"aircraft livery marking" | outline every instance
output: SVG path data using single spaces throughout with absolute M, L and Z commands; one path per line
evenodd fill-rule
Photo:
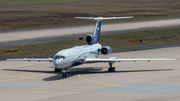
M 82 54 L 74 61 L 70 65 L 64 68 L 69 68 L 72 66 L 76 63 L 82 60 L 83 63 L 83 60 L 88 57 L 87 56 L 86 57 L 80 58 L 81 56 L 83 56 L 84 54 L 87 54 L 87 53 L 97 54 L 96 52 L 86 52 Z M 79 64 L 82 64 L 82 63 L 79 63 Z M 79 58 L 80 58 L 80 59 Z

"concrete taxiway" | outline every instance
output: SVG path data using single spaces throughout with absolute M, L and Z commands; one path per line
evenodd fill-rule
M 69 70 L 68 74 L 68 78 L 62 79 L 61 73 L 57 73 L 53 72 L 53 67 L 52 63 L 46 62 L 37 62 L 15 61 L 0 61 L 0 100 L 5 101 L 73 101 L 108 101 L 106 100 L 115 101 L 180 101 L 180 61 L 157 61 L 145 62 L 147 61 L 139 62 L 125 62 L 115 63 L 116 72 L 107 72 L 108 63 L 89 64 L 85 64 L 77 67 L 76 66 L 77 70 L 73 69 Z M 115 56 L 121 58 L 175 58 L 180 59 L 180 47 L 174 47 L 155 49 L 149 50 L 135 51 L 123 52 L 119 53 L 115 53 L 105 56 L 99 56 L 102 58 L 107 58 Z
M 0 49 L 5 48 L 27 45 L 40 43 L 56 41 L 66 39 L 81 37 L 85 37 L 88 34 L 93 34 L 95 24 L 90 24 L 92 25 L 88 25 L 72 26 L 66 27 L 46 28 L 38 29 L 15 31 L 4 31 L 0 32 L 0 39 L 1 37 L 0 44 Z M 120 22 L 114 23 L 102 24 L 102 31 L 101 35 L 106 34 L 114 34 L 128 32 L 136 31 L 153 30 L 169 28 L 179 28 L 180 26 L 180 18 L 176 18 L 172 19 L 164 19 L 158 20 L 140 21 Z

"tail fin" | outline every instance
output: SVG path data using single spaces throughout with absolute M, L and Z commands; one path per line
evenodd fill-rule
M 97 21 L 96 24 L 95 30 L 94 32 L 94 36 L 96 36 L 97 40 L 96 38 L 96 43 L 99 43 L 100 36 L 101 26 L 101 21 Z
M 130 17 L 105 17 L 107 18 L 99 17 L 95 17 L 97 18 L 91 17 L 74 17 L 80 19 L 85 19 L 96 20 L 97 21 L 96 24 L 95 30 L 93 35 L 95 38 L 96 39 L 92 41 L 94 42 L 90 44 L 99 43 L 100 36 L 101 26 L 101 21 L 103 20 L 116 19 L 120 19 L 131 18 L 135 18 L 132 16 L 128 16 Z

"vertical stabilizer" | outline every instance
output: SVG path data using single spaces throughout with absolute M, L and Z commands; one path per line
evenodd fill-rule
M 96 24 L 95 30 L 94 32 L 94 36 L 96 36 L 97 40 L 96 38 L 96 43 L 99 43 L 100 36 L 101 28 L 101 21 L 97 21 Z
M 85 19 L 96 20 L 97 21 L 96 24 L 95 30 L 93 36 L 92 34 L 88 34 L 86 37 L 86 41 L 89 45 L 97 43 L 99 43 L 100 38 L 101 26 L 101 22 L 102 20 L 117 19 L 133 18 L 135 17 L 132 16 L 128 17 L 105 17 L 107 18 L 99 17 L 96 18 L 92 17 L 74 17 L 80 19 Z

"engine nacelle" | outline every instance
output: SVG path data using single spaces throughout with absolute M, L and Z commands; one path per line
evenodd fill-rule
M 97 37 L 92 34 L 88 34 L 86 37 L 86 42 L 89 44 L 93 43 L 96 39 L 96 38 Z
M 106 55 L 107 55 L 112 52 L 112 49 L 108 46 L 104 46 L 103 48 L 102 46 L 101 53 L 101 54 Z

